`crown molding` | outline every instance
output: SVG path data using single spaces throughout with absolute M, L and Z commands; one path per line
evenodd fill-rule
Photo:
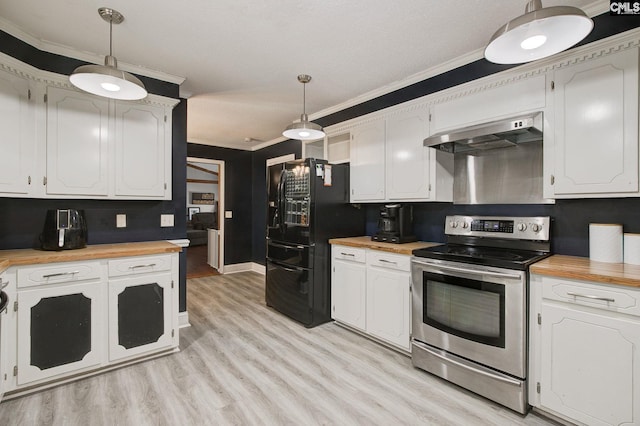
M 15 37 L 39 50 L 49 53 L 56 54 L 90 63 L 101 65 L 104 64 L 104 55 L 99 55 L 91 52 L 81 51 L 72 48 L 68 46 L 40 39 L 24 31 L 11 22 L 0 16 L 0 30 L 1 30 Z M 185 81 L 184 77 L 174 75 L 124 62 L 118 61 L 118 69 L 132 73 L 179 85 Z
M 81 93 L 86 93 L 73 86 L 69 81 L 68 76 L 47 71 L 41 70 L 28 64 L 22 62 L 10 56 L 0 52 L 0 69 L 15 76 L 29 81 L 33 84 L 37 85 L 62 88 L 62 89 L 71 90 Z M 123 101 L 129 104 L 143 104 L 174 108 L 181 100 L 154 94 L 148 94 L 144 99 L 133 101 Z

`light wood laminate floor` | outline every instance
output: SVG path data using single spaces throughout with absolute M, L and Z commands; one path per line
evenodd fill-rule
M 188 311 L 192 327 L 181 330 L 181 352 L 1 403 L 0 408 L 0 425 L 318 425 L 545 425 L 553 423 L 534 414 L 523 417 L 420 370 L 414 369 L 409 358 L 331 323 L 308 330 L 264 305 L 264 276 L 250 272 L 188 280 Z

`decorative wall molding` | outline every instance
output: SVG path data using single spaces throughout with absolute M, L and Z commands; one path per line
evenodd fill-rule
M 4 71 L 22 79 L 30 81 L 34 85 L 40 86 L 43 89 L 47 87 L 54 87 L 82 92 L 70 83 L 68 76 L 39 69 L 16 59 L 6 54 L 0 52 L 0 70 Z M 142 104 L 173 108 L 181 100 L 154 94 L 150 94 L 142 100 L 134 101 L 124 101 L 133 104 Z
M 476 94 L 496 88 L 541 75 L 572 65 L 640 46 L 640 27 L 633 30 L 585 45 L 553 56 L 553 57 L 526 64 L 459 85 L 381 110 L 326 127 L 325 132 L 330 136 L 347 132 L 356 127 L 376 121 L 393 114 L 420 108 L 427 108 L 431 106 Z

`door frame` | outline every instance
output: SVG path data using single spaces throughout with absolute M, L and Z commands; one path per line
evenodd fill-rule
M 196 157 L 187 157 L 187 162 L 205 163 L 218 165 L 218 191 L 219 195 L 218 206 L 219 245 L 218 250 L 218 267 L 217 269 L 220 274 L 224 274 L 224 247 L 225 237 L 224 226 L 225 222 L 224 218 L 225 206 L 225 162 L 222 160 L 218 160 Z

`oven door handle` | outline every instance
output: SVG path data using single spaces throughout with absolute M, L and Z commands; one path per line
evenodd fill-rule
M 502 374 L 494 373 L 480 369 L 472 365 L 465 363 L 459 361 L 433 350 L 420 342 L 414 340 L 412 343 L 422 350 L 423 350 L 436 357 L 444 361 L 455 365 L 464 369 L 470 370 L 481 375 L 519 387 L 522 385 L 521 381 L 508 377 Z
M 495 277 L 513 279 L 521 279 L 521 275 L 510 274 L 492 271 L 484 271 L 441 265 L 436 265 L 428 263 L 413 259 L 412 261 L 415 263 L 431 267 L 436 268 L 433 272 L 439 274 L 444 275 L 447 273 L 444 271 L 459 272 L 476 275 L 487 275 Z

